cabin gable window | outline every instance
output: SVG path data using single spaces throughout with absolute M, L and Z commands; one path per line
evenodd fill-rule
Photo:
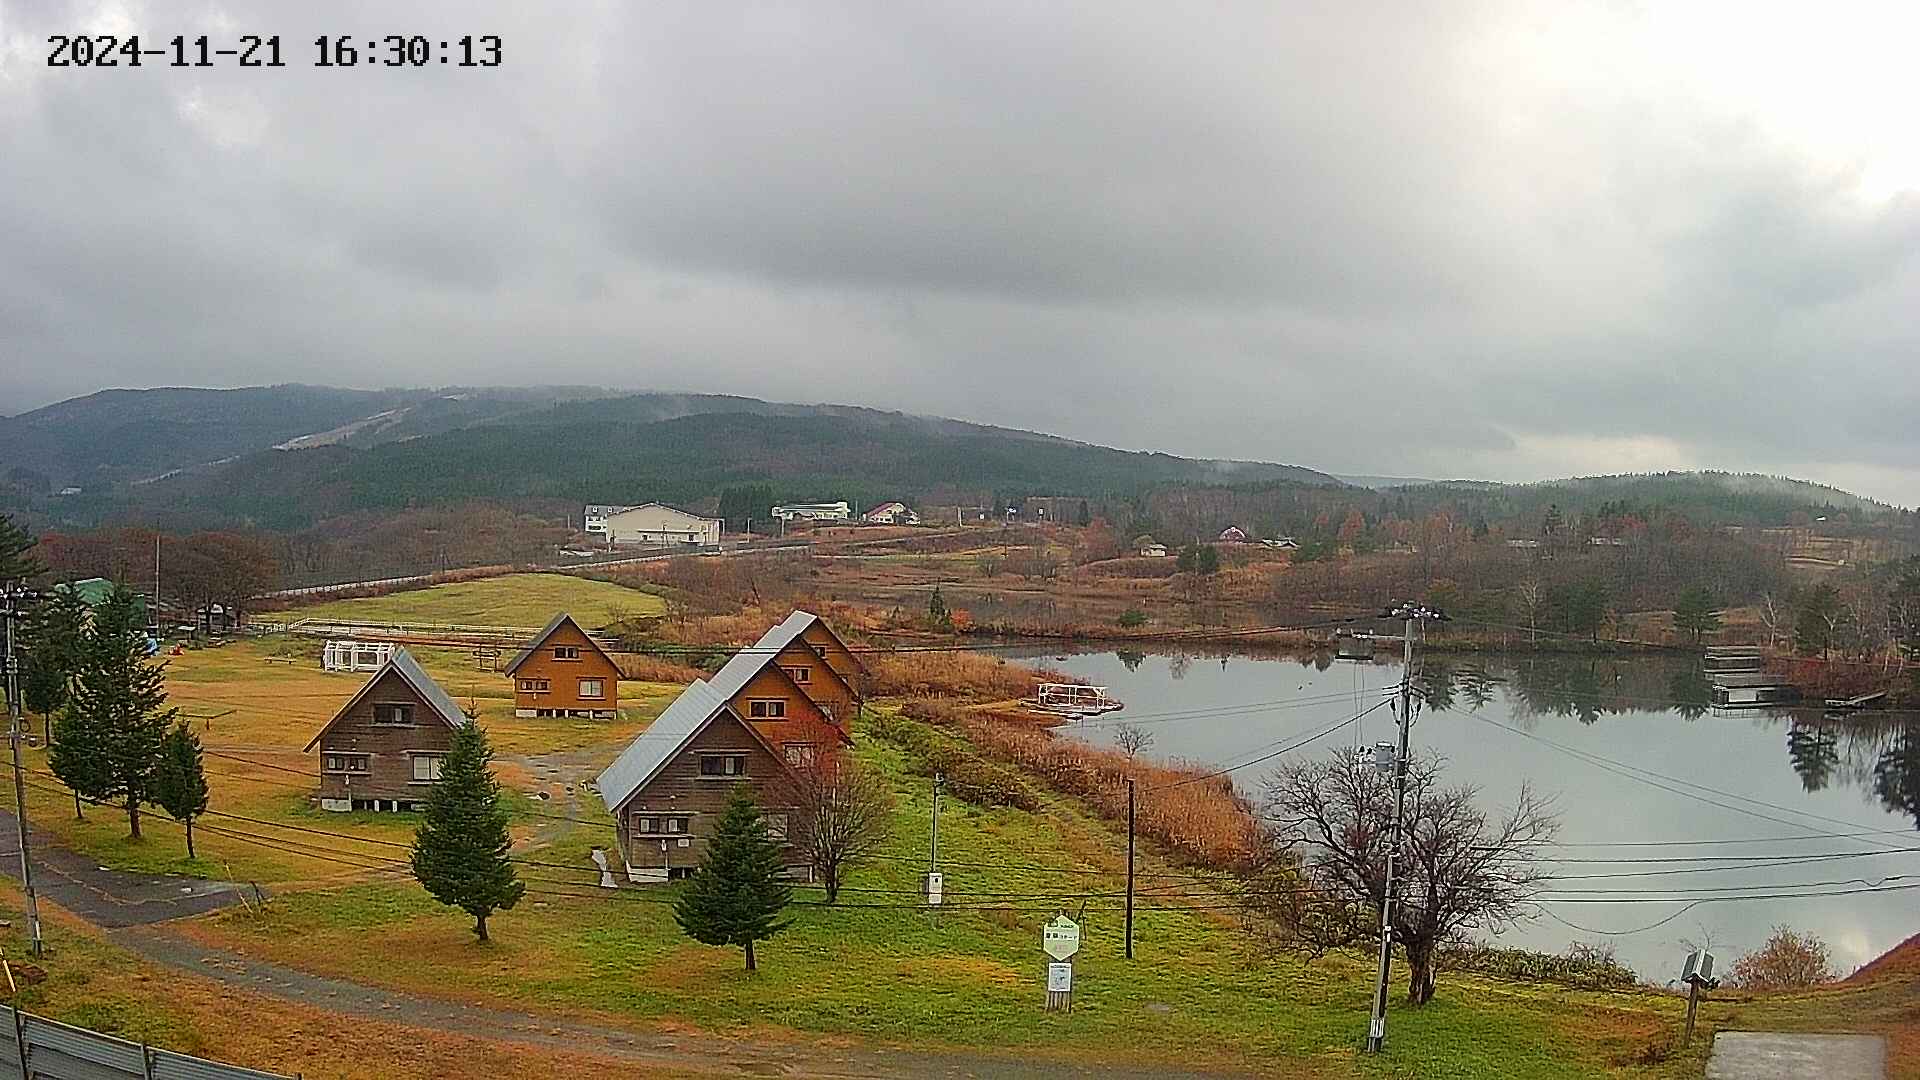
M 782 669 L 796 684 L 803 685 L 810 683 L 810 668 L 805 666 L 783 667 Z
M 747 754 L 737 752 L 720 752 L 699 754 L 699 774 L 702 779 L 736 779 L 745 778 L 747 774 Z
M 413 703 L 391 702 L 374 703 L 372 718 L 373 725 L 387 727 L 414 727 L 414 707 Z
M 550 680 L 543 678 L 524 678 L 519 681 L 519 688 L 522 692 L 537 693 L 544 693 L 550 691 Z
M 799 767 L 811 766 L 815 759 L 816 749 L 814 744 L 797 742 L 782 743 L 782 753 L 788 765 Z
M 780 719 L 786 716 L 786 701 L 782 699 L 753 699 L 748 702 L 749 719 Z
M 557 661 L 578 661 L 580 657 L 580 650 L 578 646 L 572 645 L 555 645 L 552 650 L 552 658 Z
M 323 754 L 323 771 L 330 773 L 355 774 L 367 774 L 370 770 L 370 755 L 363 753 L 337 753 L 329 752 Z

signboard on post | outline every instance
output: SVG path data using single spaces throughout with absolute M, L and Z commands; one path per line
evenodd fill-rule
M 1048 964 L 1047 987 L 1049 994 L 1062 993 L 1070 993 L 1072 986 L 1072 963 L 1056 962 Z
M 1080 926 L 1062 914 L 1043 926 L 1043 950 L 1056 961 L 1066 961 L 1080 950 Z
M 925 885 L 924 892 L 927 904 L 931 906 L 941 906 L 943 895 L 943 874 L 939 872 L 929 872 L 925 877 Z

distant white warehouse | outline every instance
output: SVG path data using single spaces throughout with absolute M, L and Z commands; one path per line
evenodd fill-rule
M 614 515 L 635 508 L 628 505 L 586 504 L 582 521 L 584 530 L 587 534 L 603 536 L 607 535 L 607 519 Z
M 700 517 L 660 503 L 650 503 L 621 510 L 606 517 L 605 522 L 606 533 L 611 543 L 618 545 L 663 544 L 684 544 L 713 547 L 720 544 L 722 523 L 719 519 Z
M 770 511 L 775 518 L 785 521 L 805 520 L 812 521 L 843 521 L 851 519 L 852 514 L 850 505 L 844 501 L 828 503 L 810 503 L 775 506 Z

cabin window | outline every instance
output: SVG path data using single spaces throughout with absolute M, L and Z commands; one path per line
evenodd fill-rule
M 787 764 L 795 766 L 810 766 L 815 760 L 815 746 L 811 743 L 803 743 L 793 742 L 782 744 L 782 750 Z
M 409 703 L 376 703 L 373 708 L 373 724 L 377 726 L 392 726 L 401 727 L 413 725 L 413 705 Z
M 578 696 L 584 699 L 595 699 L 604 698 L 605 694 L 604 687 L 604 680 L 597 678 L 579 680 L 579 689 Z
M 343 754 L 329 753 L 324 755 L 324 771 L 332 773 L 366 773 L 370 771 L 369 762 L 369 755 L 361 753 L 351 753 Z
M 764 814 L 759 818 L 769 840 L 784 841 L 788 838 L 788 820 L 786 814 Z
M 519 680 L 519 689 L 524 692 L 543 693 L 550 690 L 550 681 L 544 678 Z
M 810 668 L 802 666 L 803 667 L 783 667 L 782 670 L 797 684 L 806 685 L 810 680 Z
M 785 707 L 786 703 L 784 699 L 757 699 L 748 701 L 750 719 L 776 719 L 785 717 Z
M 441 777 L 443 756 L 438 754 L 413 754 L 412 759 L 412 777 L 414 781 L 425 782 L 438 781 Z
M 746 754 L 727 753 L 725 754 L 704 754 L 700 756 L 699 767 L 700 776 L 704 778 L 738 778 L 746 776 Z
M 580 657 L 580 651 L 578 646 L 568 645 L 555 645 L 553 649 L 553 659 L 559 661 L 578 661 Z
M 689 832 L 690 815 L 665 815 L 636 812 L 632 816 L 632 836 L 647 836 L 684 835 Z

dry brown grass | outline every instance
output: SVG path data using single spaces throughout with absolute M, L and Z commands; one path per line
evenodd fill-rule
M 871 678 L 871 693 L 884 696 L 923 697 L 935 694 L 982 700 L 1006 700 L 1031 696 L 1041 681 L 1076 681 L 1056 672 L 1009 662 L 1003 658 L 974 652 L 920 652 L 869 655 L 863 659 Z
M 634 653 L 614 653 L 614 659 L 620 670 L 620 676 L 624 680 L 677 684 L 689 684 L 697 679 L 704 678 L 707 673 L 693 666 L 665 656 Z
M 910 701 L 901 711 L 912 718 L 957 731 L 984 753 L 1035 776 L 1053 790 L 1078 797 L 1108 819 L 1125 820 L 1127 805 L 1126 779 L 1133 777 L 1136 788 L 1136 829 L 1165 845 L 1176 861 L 1192 866 L 1239 871 L 1252 867 L 1257 831 L 1250 804 L 1236 793 L 1228 776 L 1209 776 L 1200 768 L 1158 765 L 1129 759 L 1122 753 L 1057 737 L 1043 727 L 938 700 Z

